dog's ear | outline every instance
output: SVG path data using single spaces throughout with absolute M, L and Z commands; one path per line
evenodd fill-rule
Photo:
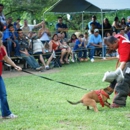
M 114 90 L 110 87 L 106 87 L 108 88 L 104 88 L 104 91 L 109 94 L 111 94 Z

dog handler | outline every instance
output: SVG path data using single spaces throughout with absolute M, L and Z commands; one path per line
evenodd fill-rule
M 108 47 L 110 51 L 112 51 L 118 49 L 120 65 L 119 67 L 122 71 L 123 69 L 124 79 L 122 81 L 117 83 L 115 79 L 113 82 L 109 85 L 114 88 L 115 86 L 115 95 L 113 101 L 112 105 L 111 103 L 111 108 L 115 108 L 122 107 L 126 106 L 126 101 L 127 97 L 130 93 L 130 41 L 121 35 L 117 34 L 117 35 L 113 36 L 115 37 L 111 36 L 109 37 L 104 40 L 105 43 Z M 117 75 L 116 79 L 118 77 Z
M 2 60 L 4 60 L 12 66 L 17 70 L 19 71 L 22 70 L 21 67 L 18 66 L 7 56 L 6 51 L 3 45 L 2 44 L 2 38 L 3 36 L 1 31 L 0 34 L 0 102 L 1 108 L 2 118 L 5 119 L 10 119 L 18 117 L 15 115 L 10 111 L 8 103 L 7 98 L 6 90 L 4 82 L 1 76 L 2 74 Z

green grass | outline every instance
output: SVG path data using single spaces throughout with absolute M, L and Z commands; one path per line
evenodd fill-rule
M 8 96 L 8 101 L 12 112 L 18 115 L 18 118 L 13 120 L 4 120 L 0 119 L 0 130 L 129 130 L 130 124 L 129 125 L 130 119 L 130 100 L 128 96 L 127 103 L 127 107 L 123 108 L 114 109 L 110 109 L 106 107 L 102 108 L 99 103 L 98 106 L 99 112 L 97 113 L 94 112 L 93 109 L 89 110 L 86 110 L 86 107 L 81 104 L 73 106 L 67 103 L 66 99 L 73 101 L 78 101 L 83 95 L 91 90 L 99 89 L 105 87 L 109 84 L 101 81 L 104 74 L 107 70 L 114 70 L 115 68 L 116 60 L 111 61 L 105 61 L 92 63 L 88 62 L 80 63 L 76 63 L 64 66 L 61 68 L 59 68 L 59 72 L 54 73 L 50 74 L 41 73 L 42 75 L 53 79 L 59 81 L 61 81 L 89 89 L 87 91 L 60 84 L 55 82 L 50 81 L 34 76 L 30 75 L 21 77 L 9 78 L 4 79 L 6 85 Z M 113 95 L 109 101 L 111 103 Z

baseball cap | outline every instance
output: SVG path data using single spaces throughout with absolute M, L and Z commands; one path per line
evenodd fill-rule
M 94 29 L 94 32 L 99 32 L 99 30 L 98 29 Z

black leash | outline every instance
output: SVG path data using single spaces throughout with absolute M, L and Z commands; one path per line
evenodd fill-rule
M 73 87 L 78 88 L 84 90 L 88 90 L 86 88 L 82 88 L 77 86 L 66 83 L 54 80 L 46 77 L 35 74 L 25 70 L 21 70 L 24 72 L 29 74 L 34 75 L 38 77 L 43 78 L 47 80 L 53 81 L 58 83 L 62 84 Z

